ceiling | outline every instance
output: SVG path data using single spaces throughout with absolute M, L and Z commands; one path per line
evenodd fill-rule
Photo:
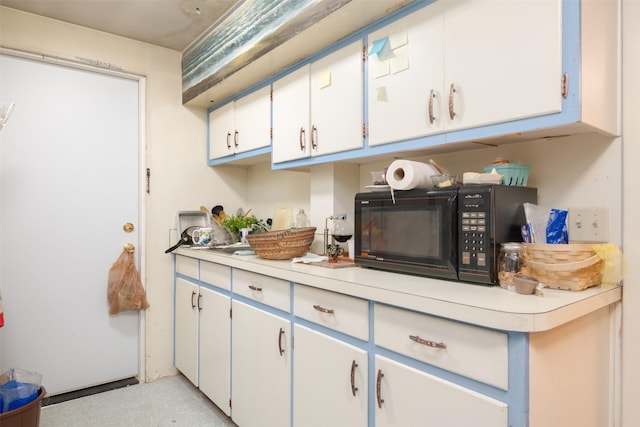
M 182 51 L 242 0 L 0 0 L 0 5 L 46 17 L 122 36 L 175 50 Z

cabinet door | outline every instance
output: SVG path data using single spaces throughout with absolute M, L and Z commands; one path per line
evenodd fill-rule
M 291 390 L 291 331 L 290 322 L 273 314 L 234 300 L 232 304 L 232 418 L 236 424 L 243 427 L 261 426 L 290 426 Z
M 198 386 L 198 328 L 199 314 L 197 308 L 198 286 L 183 279 L 177 277 L 176 282 L 175 303 L 175 365 L 194 385 Z
M 287 75 L 273 84 L 273 127 L 272 162 L 276 163 L 308 157 L 310 153 L 310 131 L 309 127 L 310 111 L 309 75 L 310 67 L 307 65 Z
M 380 43 L 386 39 L 387 47 L 379 54 L 373 54 L 368 57 L 368 67 L 369 145 L 373 146 L 385 143 L 405 140 L 444 131 L 445 121 L 444 112 L 446 96 L 444 89 L 444 42 L 443 37 L 444 19 L 440 2 L 436 2 L 381 29 L 371 33 L 368 39 L 369 50 L 376 42 Z
M 294 400 L 294 426 L 314 427 L 335 426 L 365 427 L 367 423 L 368 394 L 367 387 L 367 351 L 358 348 L 302 326 L 295 325 Z
M 446 112 L 448 130 L 467 128 L 561 111 L 562 39 L 561 0 L 542 1 L 530 0 L 508 2 L 492 0 L 453 0 L 441 3 L 445 10 L 445 89 L 448 93 L 452 87 L 455 92 L 451 92 L 454 117 L 450 119 L 448 106 Z
M 508 423 L 508 409 L 506 404 L 405 365 L 381 356 L 375 356 L 375 418 L 377 427 L 401 426 L 406 427 L 431 425 L 441 427 L 458 427 L 463 426 L 486 427 L 506 427 Z
M 230 355 L 231 347 L 230 298 L 217 292 L 201 287 L 197 306 L 200 310 L 199 363 L 199 386 L 202 392 L 210 398 L 225 414 L 230 415 L 229 400 L 231 396 L 230 387 Z
M 250 151 L 255 149 L 269 146 L 271 142 L 270 136 L 271 120 L 271 103 L 270 98 L 271 90 L 270 86 L 266 86 L 239 99 L 235 102 L 235 130 L 238 131 L 236 153 Z
M 311 64 L 310 90 L 311 94 L 311 155 L 322 155 L 355 149 L 363 147 L 363 77 L 362 42 L 358 41 L 336 51 Z
M 214 110 L 209 113 L 209 159 L 216 159 L 228 156 L 234 154 L 235 150 L 235 146 L 234 142 L 235 136 L 235 120 L 234 103 L 230 102 L 217 109 Z

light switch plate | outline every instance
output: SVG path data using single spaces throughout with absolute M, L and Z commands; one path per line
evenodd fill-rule
M 584 208 L 569 208 L 568 223 L 569 243 L 604 243 L 609 241 L 609 209 L 605 207 L 586 207 Z

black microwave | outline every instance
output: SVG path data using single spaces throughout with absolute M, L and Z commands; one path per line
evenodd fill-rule
M 355 263 L 365 267 L 480 284 L 497 284 L 497 259 L 501 243 L 521 240 L 521 226 L 525 224 L 524 203 L 537 203 L 537 192 L 536 188 L 496 185 L 469 185 L 436 189 L 418 189 L 403 191 L 377 191 L 357 194 L 355 198 L 355 226 L 354 235 Z

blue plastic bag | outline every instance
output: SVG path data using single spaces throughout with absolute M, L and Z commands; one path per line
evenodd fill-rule
M 12 368 L 0 376 L 0 406 L 0 414 L 17 409 L 37 399 L 39 390 L 41 386 L 42 376 L 37 373 L 31 372 L 16 368 Z

